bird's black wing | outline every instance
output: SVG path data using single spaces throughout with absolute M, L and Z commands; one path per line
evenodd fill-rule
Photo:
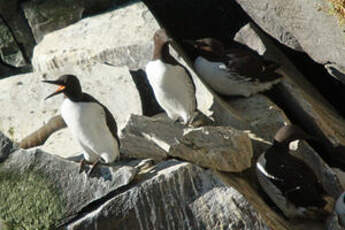
M 311 206 L 322 207 L 325 203 L 322 197 L 324 192 L 321 185 L 320 185 L 316 176 L 312 170 L 301 160 L 292 156 L 289 154 L 281 154 L 273 160 L 271 159 L 266 159 L 266 163 L 265 167 L 266 171 L 276 179 L 268 178 L 278 189 L 282 191 L 283 195 L 287 197 L 294 204 L 299 207 L 304 206 Z
M 242 77 L 250 81 L 257 81 L 264 82 L 271 81 L 277 79 L 282 76 L 274 71 L 279 68 L 279 64 L 275 63 L 276 62 L 266 60 L 255 52 L 249 49 L 239 48 L 232 48 L 226 51 L 226 55 L 223 60 L 225 70 L 231 73 Z

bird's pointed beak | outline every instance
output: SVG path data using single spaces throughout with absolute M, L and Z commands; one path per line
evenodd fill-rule
M 66 87 L 66 86 L 61 84 L 61 82 L 57 81 L 56 81 L 45 80 L 41 82 L 52 84 L 59 85 L 59 88 L 53 93 L 47 96 L 44 100 L 48 100 L 47 99 L 59 94 L 63 92 L 64 92 L 64 91 Z

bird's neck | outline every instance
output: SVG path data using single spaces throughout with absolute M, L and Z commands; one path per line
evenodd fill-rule
M 72 101 L 75 102 L 79 102 L 83 100 L 84 94 L 81 92 L 77 93 L 65 93 L 65 98 L 67 98 Z
M 173 56 L 170 55 L 169 48 L 169 43 L 167 42 L 165 43 L 159 44 L 155 44 L 155 46 L 152 60 L 161 60 L 162 62 L 174 65 L 177 65 L 178 63 Z

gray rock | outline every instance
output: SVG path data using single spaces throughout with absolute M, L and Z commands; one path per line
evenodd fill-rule
M 281 52 L 278 48 L 273 45 L 272 41 L 261 32 L 252 24 L 249 24 L 242 28 L 236 36 L 236 40 L 247 45 L 268 59 L 277 61 L 282 64 L 280 72 L 284 77 L 280 84 L 276 87 L 275 96 L 280 98 L 280 100 L 284 102 L 284 106 L 295 116 L 294 119 L 298 120 L 307 128 L 307 132 L 319 137 L 322 139 L 326 138 L 326 140 L 334 145 L 328 144 L 326 149 L 331 149 L 335 146 L 345 144 L 345 131 L 340 128 L 345 126 L 345 122 L 317 91 L 317 90 L 310 85 L 291 63 Z M 339 194 L 339 188 L 333 190 L 336 192 L 331 194 L 336 198 Z
M 7 137 L 1 132 L 0 133 L 0 162 L 4 161 L 8 156 L 11 153 L 18 149 L 18 146 L 17 146 Z
M 153 34 L 159 27 L 152 15 L 143 3 L 137 3 L 104 14 L 84 19 L 66 28 L 47 34 L 41 42 L 35 47 L 32 62 L 34 69 L 38 71 L 52 71 L 63 68 L 66 65 L 83 65 L 96 62 L 106 62 L 116 66 L 121 66 L 126 65 L 130 68 L 134 68 L 143 67 L 152 56 L 152 43 L 151 41 Z
M 211 171 L 202 169 L 189 163 L 185 163 L 173 160 L 170 160 L 159 164 L 150 171 L 144 181 L 140 182 L 140 186 L 136 186 L 116 196 L 89 214 L 81 215 L 80 219 L 70 224 L 66 229 L 111 229 L 115 226 L 120 229 L 236 229 L 269 229 L 260 216 L 252 207 L 243 196 L 234 189 L 225 185 L 221 180 L 213 175 Z
M 0 188 L 1 197 L 5 197 L 8 199 L 2 201 L 0 207 L 1 211 L 0 216 L 4 221 L 15 229 L 24 227 L 28 229 L 49 229 L 61 218 L 72 214 L 90 202 L 101 198 L 110 192 L 128 184 L 132 181 L 138 170 L 131 166 L 126 166 L 125 162 L 112 166 L 101 166 L 97 167 L 91 177 L 87 177 L 85 172 L 79 173 L 79 163 L 63 160 L 62 159 L 43 152 L 39 150 L 31 151 L 18 150 L 10 155 L 1 165 L 0 174 L 1 179 Z
M 251 167 L 251 162 L 253 155 L 252 145 L 248 135 L 241 131 L 236 130 L 230 127 L 224 127 L 220 126 L 216 127 L 208 126 L 195 129 L 185 129 L 182 138 L 178 140 L 178 144 L 173 147 L 169 154 L 169 155 L 192 162 L 203 167 L 215 169 L 221 171 L 236 172 L 240 172 Z
M 26 65 L 26 62 L 24 58 L 23 54 L 15 40 L 11 31 L 3 20 L 4 19 L 0 18 L 0 55 L 3 62 L 11 66 L 16 67 L 22 67 Z
M 78 21 L 82 18 L 82 14 L 84 10 L 79 1 L 62 1 L 54 0 L 52 1 L 43 1 L 39 2 L 35 1 L 29 1 L 22 4 L 22 7 L 26 18 L 31 28 L 34 37 L 37 43 L 41 41 L 44 35 L 50 32 L 60 29 Z
M 129 121 L 123 131 L 123 135 L 121 138 L 121 147 L 122 152 L 126 157 L 162 159 L 166 158 L 168 155 L 193 162 L 203 167 L 215 169 L 222 171 L 233 172 L 240 172 L 250 167 L 253 154 L 252 146 L 247 134 L 229 127 L 224 127 L 220 126 L 216 127 L 187 128 L 178 123 L 174 123 L 165 116 L 160 118 L 151 118 L 132 115 Z
M 341 72 L 345 65 L 345 58 L 343 50 L 344 44 L 344 33 L 342 28 L 338 25 L 336 16 L 330 14 L 330 4 L 328 1 L 318 0 L 312 2 L 295 0 L 289 1 L 272 1 L 266 0 L 262 1 L 250 0 L 236 0 L 241 6 L 254 20 L 261 28 L 281 42 L 297 50 L 303 50 L 313 59 L 317 62 L 322 64 L 331 63 L 341 68 L 336 68 Z

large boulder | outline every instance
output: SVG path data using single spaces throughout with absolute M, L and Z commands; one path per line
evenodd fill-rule
M 344 33 L 335 16 L 331 14 L 331 5 L 330 1 L 318 0 L 311 2 L 306 0 L 278 1 L 262 0 L 264 1 L 248 0 L 236 0 L 241 6 L 254 20 L 261 28 L 284 44 L 294 49 L 306 52 L 312 59 L 321 64 L 331 64 L 329 72 L 334 74 L 334 76 L 339 78 L 344 81 L 345 56 L 343 51 L 344 43 Z M 339 71 L 338 75 L 335 70 Z
M 159 28 L 158 25 L 149 11 L 141 2 L 100 15 L 84 19 L 66 28 L 47 34 L 41 42 L 35 47 L 32 61 L 33 67 L 36 71 L 52 71 L 62 68 L 67 65 L 83 65 L 97 61 L 110 63 L 116 66 L 122 66 L 126 65 L 130 68 L 137 68 L 145 65 L 152 55 L 152 44 L 151 40 L 154 32 Z
M 144 158 L 148 157 L 159 160 L 169 156 L 195 163 L 203 167 L 229 172 L 241 172 L 250 167 L 253 154 L 252 144 L 247 134 L 243 132 L 230 127 L 220 126 L 208 126 L 197 128 L 189 128 L 173 122 L 166 117 L 156 118 L 151 118 L 133 115 L 130 119 L 123 131 L 123 135 L 120 140 L 122 144 L 121 146 L 123 155 L 127 157 Z

